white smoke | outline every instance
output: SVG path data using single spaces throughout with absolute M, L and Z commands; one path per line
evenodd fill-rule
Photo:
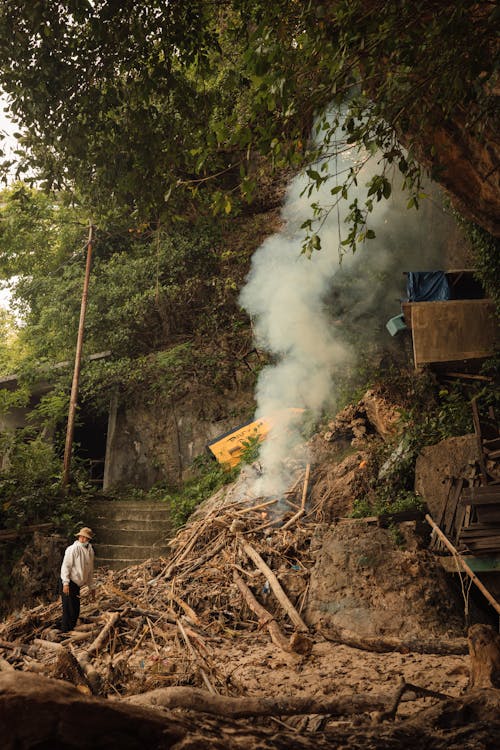
M 331 204 L 335 177 L 324 184 L 311 198 L 307 192 L 308 178 L 300 174 L 289 186 L 282 211 L 283 231 L 267 238 L 254 254 L 249 275 L 240 296 L 240 303 L 253 320 L 257 346 L 273 355 L 274 363 L 264 368 L 259 377 L 256 389 L 256 418 L 269 418 L 274 426 L 260 450 L 261 475 L 253 482 L 252 493 L 258 496 L 279 496 L 290 487 L 290 456 L 306 464 L 308 457 L 301 431 L 301 421 L 294 409 L 306 410 L 316 418 L 325 406 L 334 402 L 336 373 L 357 362 L 359 352 L 352 334 L 346 335 L 347 327 L 358 319 L 366 340 L 382 332 L 389 317 L 398 314 L 397 288 L 402 281 L 402 270 L 411 268 L 411 256 L 423 256 L 418 214 L 407 212 L 395 200 L 378 202 L 370 218 L 370 226 L 375 228 L 378 237 L 353 255 L 347 253 L 339 264 L 339 241 L 348 233 L 344 218 L 349 201 L 340 201 L 339 207 L 331 211 L 320 230 L 321 249 L 309 258 L 301 253 L 304 236 L 303 222 L 311 217 L 311 199 L 322 205 Z M 356 154 L 341 148 L 328 169 L 338 172 L 340 185 Z M 363 168 L 358 178 L 358 186 L 350 191 L 349 198 L 357 196 L 361 205 L 366 196 L 366 183 L 379 166 L 372 161 L 371 165 Z M 332 303 L 332 298 L 336 298 L 337 310 Z M 384 285 L 384 276 L 392 280 Z

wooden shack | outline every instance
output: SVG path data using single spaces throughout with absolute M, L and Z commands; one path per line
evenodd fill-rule
M 449 287 L 450 295 L 449 299 L 437 299 L 429 301 L 408 301 L 401 304 L 404 321 L 412 336 L 414 363 L 417 370 L 426 364 L 451 363 L 475 360 L 481 361 L 494 354 L 499 340 L 499 324 L 494 301 L 485 297 L 484 292 L 476 280 L 472 270 L 456 270 L 444 272 Z
M 499 337 L 499 325 L 496 315 L 495 304 L 490 298 L 476 300 L 457 300 L 402 303 L 403 315 L 412 335 L 414 363 L 416 368 L 432 363 L 452 362 L 487 358 L 494 353 Z

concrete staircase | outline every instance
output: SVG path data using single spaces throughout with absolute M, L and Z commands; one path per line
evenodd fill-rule
M 102 500 L 93 503 L 89 518 L 90 524 L 95 534 L 93 545 L 95 552 L 95 567 L 104 566 L 116 570 L 139 563 L 147 559 L 165 555 L 168 550 L 167 544 L 173 533 L 169 507 L 165 503 L 128 501 Z

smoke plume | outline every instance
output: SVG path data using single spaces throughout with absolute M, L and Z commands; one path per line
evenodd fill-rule
M 335 405 L 336 381 L 341 370 L 355 366 L 361 351 L 366 352 L 378 338 L 391 339 L 385 328 L 386 320 L 400 312 L 398 300 L 403 294 L 403 271 L 437 267 L 434 257 L 440 244 L 422 225 L 422 212 L 407 211 L 401 198 L 378 202 L 370 219 L 370 227 L 374 228 L 377 236 L 354 254 L 346 254 L 339 263 L 339 240 L 347 234 L 345 221 L 346 205 L 332 211 L 318 233 L 321 239 L 321 250 L 308 258 L 301 253 L 304 231 L 300 225 L 311 216 L 311 199 L 326 206 L 332 199 L 330 192 L 336 181 L 327 181 L 312 198 L 307 196 L 307 177 L 299 174 L 289 186 L 282 211 L 283 231 L 267 238 L 254 254 L 249 275 L 240 296 L 240 303 L 252 318 L 257 346 L 271 354 L 273 362 L 260 373 L 256 390 L 256 418 L 268 417 L 274 426 L 260 450 L 261 475 L 255 479 L 252 492 L 259 496 L 280 496 L 290 485 L 290 458 L 306 463 L 309 457 L 301 433 L 301 420 L 294 409 L 306 410 L 313 417 L 318 417 L 327 404 L 331 410 Z M 357 197 L 364 201 L 365 184 L 378 167 L 376 163 L 363 169 L 358 179 Z M 344 150 L 332 165 L 340 174 L 349 168 L 355 155 Z

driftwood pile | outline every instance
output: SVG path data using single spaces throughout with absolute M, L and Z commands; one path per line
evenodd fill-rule
M 95 602 L 91 602 L 83 588 L 80 624 L 69 634 L 59 633 L 60 602 L 14 614 L 0 626 L 0 669 L 16 668 L 65 678 L 93 694 L 122 696 L 166 686 L 191 686 L 203 688 L 213 695 L 228 693 L 226 671 L 211 659 L 210 639 L 265 629 L 275 644 L 286 652 L 307 655 L 313 646 L 301 614 L 307 592 L 308 573 L 313 561 L 308 552 L 312 531 L 312 520 L 304 522 L 309 471 L 309 466 L 284 499 L 246 502 L 228 500 L 223 490 L 212 499 L 209 509 L 189 523 L 171 542 L 172 554 L 169 559 L 150 560 L 122 571 L 101 573 Z M 294 591 L 294 604 L 279 581 L 280 576 L 289 581 L 288 589 Z
M 266 638 L 291 659 L 306 660 L 320 635 L 310 632 L 302 614 L 307 596 L 309 573 L 313 560 L 310 548 L 317 512 L 306 507 L 310 470 L 308 465 L 283 499 L 234 500 L 223 490 L 171 541 L 172 555 L 167 559 L 159 558 L 119 572 L 101 572 L 94 603 L 82 592 L 81 620 L 73 632 L 65 635 L 59 632 L 60 604 L 56 602 L 13 614 L 0 627 L 0 726 L 9 705 L 10 722 L 17 703 L 33 702 L 41 712 L 53 712 L 54 719 L 46 739 L 59 743 L 58 747 L 86 747 L 54 735 L 64 704 L 86 705 L 98 727 L 101 708 L 106 725 L 123 722 L 123 711 L 130 711 L 128 722 L 156 732 L 168 717 L 154 718 L 152 709 L 181 709 L 233 720 L 260 715 L 280 724 L 285 732 L 298 730 L 282 722 L 291 715 L 324 717 L 315 726 L 325 726 L 325 720 L 364 716 L 370 721 L 394 720 L 401 700 L 425 695 L 447 706 L 449 696 L 404 682 L 387 692 L 299 696 L 254 696 L 232 681 L 230 665 L 214 657 L 214 645 L 226 639 L 248 639 L 249 648 Z M 469 643 L 470 656 L 480 652 L 474 686 L 493 693 L 485 704 L 498 706 L 497 684 L 500 644 L 487 629 Z M 411 644 L 395 639 L 361 639 L 343 630 L 330 639 L 373 651 L 429 651 L 433 653 L 466 653 L 467 639 Z M 310 743 L 303 737 L 294 744 L 276 737 L 270 741 L 263 723 L 259 728 L 263 747 L 326 747 L 317 738 Z M 11 747 L 31 749 L 31 734 L 22 740 L 24 728 L 19 726 Z M 71 693 L 55 687 L 52 698 L 49 677 L 71 684 Z M 481 638 L 486 639 L 491 653 L 485 659 Z M 251 728 L 231 728 L 230 733 L 251 733 Z M 178 713 L 168 721 L 183 722 Z M 153 747 L 174 747 L 159 741 Z M 20 681 L 13 678 L 20 672 L 25 673 Z M 184 737 L 187 731 L 184 724 L 179 736 Z M 233 747 L 230 741 L 220 747 Z

